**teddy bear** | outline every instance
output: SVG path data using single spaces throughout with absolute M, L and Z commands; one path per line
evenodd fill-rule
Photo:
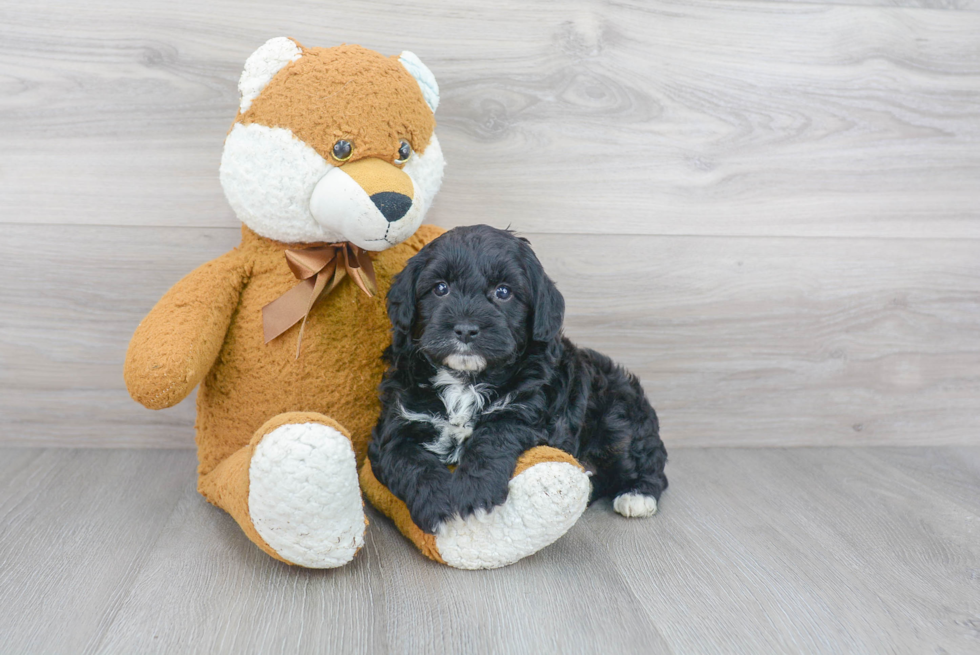
M 364 456 L 379 410 L 377 388 L 384 372 L 382 354 L 392 337 L 383 299 L 392 281 L 411 256 L 443 231 L 421 223 L 441 184 L 445 162 L 434 128 L 440 88 L 430 70 L 410 51 L 390 58 L 356 45 L 308 49 L 289 37 L 271 38 L 248 58 L 239 82 L 240 104 L 223 148 L 219 178 L 227 200 L 242 224 L 240 246 L 183 277 L 160 299 L 136 329 L 125 358 L 124 377 L 131 396 L 151 410 L 172 407 L 198 386 L 196 431 L 199 493 L 233 517 L 250 540 L 276 560 L 308 568 L 335 568 L 350 562 L 363 545 L 367 523 L 361 490 L 427 557 L 458 568 L 490 568 L 512 563 L 557 540 L 579 518 L 588 500 L 588 477 L 577 461 L 563 452 L 541 447 L 526 452 L 515 471 L 507 501 L 490 512 L 455 519 L 429 535 L 413 524 L 405 506 L 374 478 Z

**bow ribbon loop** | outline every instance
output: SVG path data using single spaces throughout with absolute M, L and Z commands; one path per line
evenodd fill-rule
M 285 249 L 284 254 L 288 267 L 297 279 L 304 280 L 314 276 L 328 264 L 335 256 L 336 250 L 330 246 L 301 250 L 295 250 Z
M 349 276 L 360 289 L 371 298 L 377 293 L 377 283 L 373 264 L 368 252 L 349 242 L 342 242 L 325 246 L 298 250 L 286 249 L 284 253 L 287 264 L 299 283 L 278 298 L 263 307 L 263 323 L 265 343 L 274 339 L 302 320 L 297 346 L 298 358 L 303 332 L 309 313 L 318 300 L 336 288 L 345 277 Z

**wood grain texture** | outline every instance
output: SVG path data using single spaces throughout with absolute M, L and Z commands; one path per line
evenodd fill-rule
M 531 242 L 567 300 L 566 333 L 579 343 L 608 353 L 640 376 L 659 414 L 667 444 L 696 445 L 976 444 L 980 430 L 980 262 L 976 241 L 589 236 L 530 234 Z M 192 446 L 193 400 L 161 412 L 149 412 L 128 398 L 121 375 L 124 352 L 135 326 L 167 288 L 193 268 L 235 246 L 239 231 L 231 229 L 73 227 L 0 225 L 0 279 L 18 282 L 0 286 L 0 305 L 8 310 L 0 326 L 0 414 L 11 429 L 0 434 L 0 444 L 183 447 Z
M 82 652 L 108 627 L 116 613 L 124 606 L 134 580 L 167 523 L 167 519 L 184 489 L 193 488 L 196 478 L 193 453 L 185 451 L 137 451 L 6 449 L 0 451 L 0 606 L 4 615 L 0 620 L 0 651 L 5 653 Z
M 153 414 L 132 403 L 122 386 L 120 361 L 137 322 L 173 281 L 237 243 L 237 224 L 216 181 L 221 145 L 236 104 L 235 84 L 247 54 L 271 35 L 290 34 L 311 45 L 354 41 L 385 52 L 416 51 L 438 75 L 443 91 L 439 131 L 450 167 L 430 219 L 444 226 L 481 222 L 514 227 L 529 235 L 569 300 L 568 333 L 582 343 L 607 352 L 640 374 L 661 414 L 667 443 L 688 445 L 977 444 L 980 415 L 980 215 L 980 17 L 969 0 L 860 0 L 838 4 L 756 1 L 507 3 L 463 10 L 447 2 L 285 2 L 272 11 L 264 3 L 215 0 L 192 3 L 46 0 L 29 4 L 0 1 L 0 263 L 0 416 L 10 427 L 0 444 L 182 447 L 192 445 L 193 397 L 172 410 Z
M 980 2 L 976 0 L 774 0 L 778 2 L 796 2 L 825 5 L 832 4 L 851 6 L 880 7 L 896 7 L 926 9 L 950 11 L 980 11 Z
M 939 450 L 727 450 L 675 451 L 671 494 L 659 516 L 657 530 L 628 526 L 601 506 L 592 509 L 588 527 L 605 544 L 643 606 L 658 619 L 658 625 L 675 652 L 710 652 L 722 644 L 728 653 L 971 652 L 977 648 L 980 596 L 976 592 L 978 477 L 976 449 L 964 458 L 960 452 Z M 969 482 L 952 492 L 944 480 L 951 470 Z
M 595 539 L 583 532 L 529 562 L 489 575 L 473 575 L 424 560 L 379 513 L 371 511 L 366 546 L 351 564 L 333 571 L 308 571 L 273 562 L 243 537 L 235 522 L 204 502 L 189 486 L 157 545 L 152 565 L 145 568 L 133 583 L 126 605 L 99 639 L 97 653 L 203 651 L 215 643 L 217 652 L 291 653 L 318 652 L 386 653 L 603 652 L 607 646 L 624 653 L 666 653 L 670 652 Z M 579 573 L 567 571 L 568 560 L 583 560 L 595 563 Z M 190 574 L 195 591 L 178 582 Z M 601 584 L 589 578 L 601 575 Z
M 165 412 L 149 412 L 131 400 L 125 390 L 121 368 L 128 343 L 140 320 L 171 285 L 198 266 L 236 246 L 239 234 L 236 230 L 194 230 L 146 230 L 139 228 L 73 227 L 0 225 L 0 302 L 6 303 L 0 327 L 0 416 L 9 427 L 0 440 L 15 439 L 20 445 L 131 445 L 188 447 L 193 444 L 194 396 Z M 132 440 L 132 425 L 141 424 L 137 431 L 145 439 Z
M 372 511 L 366 546 L 351 565 L 329 572 L 292 568 L 268 558 L 246 540 L 233 521 L 194 492 L 194 455 L 189 451 L 0 450 L 0 474 L 17 468 L 14 477 L 0 476 L 0 624 L 4 652 L 143 653 L 474 652 L 487 653 L 873 653 L 972 652 L 978 641 L 980 553 L 980 448 L 779 449 L 675 449 L 667 466 L 671 482 L 656 518 L 630 521 L 613 514 L 608 502 L 596 503 L 561 541 L 530 558 L 496 572 L 455 571 L 422 558 L 387 521 Z
M 685 445 L 791 445 L 976 444 L 980 430 L 980 251 L 975 242 L 833 239 L 674 238 L 606 236 L 594 237 L 535 235 L 531 240 L 566 297 L 569 306 L 566 331 L 573 340 L 606 353 L 638 374 L 660 415 L 664 438 Z
M 391 54 L 411 48 L 433 68 L 443 90 L 438 129 L 450 166 L 432 217 L 442 225 L 506 221 L 530 232 L 979 238 L 980 166 L 980 12 L 776 2 L 611 2 L 594 0 L 554 3 L 507 2 L 462 10 L 446 0 L 418 2 L 283 2 L 273 11 L 264 3 L 223 0 L 166 4 L 117 0 L 81 4 L 61 0 L 0 5 L 0 199 L 0 221 L 22 223 L 224 227 L 236 224 L 215 180 L 222 140 L 235 112 L 237 79 L 246 56 L 270 35 L 290 34 L 311 45 L 356 42 Z

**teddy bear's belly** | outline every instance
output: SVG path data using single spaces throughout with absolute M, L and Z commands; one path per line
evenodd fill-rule
M 198 398 L 197 438 L 201 473 L 206 473 L 226 457 L 248 443 L 256 430 L 271 417 L 287 411 L 315 411 L 334 418 L 350 431 L 359 465 L 365 456 L 367 442 L 379 411 L 377 388 L 384 370 L 381 354 L 390 341 L 389 324 L 381 298 L 369 298 L 346 281 L 327 297 L 316 304 L 307 321 L 298 359 L 296 355 L 299 324 L 267 344 L 263 342 L 261 307 L 288 289 L 296 280 L 284 279 L 263 280 L 253 277 L 243 294 L 241 305 L 232 322 L 219 358 L 201 386 Z

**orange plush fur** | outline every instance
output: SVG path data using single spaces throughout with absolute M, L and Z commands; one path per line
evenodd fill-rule
M 136 330 L 128 351 L 124 375 L 132 397 L 153 410 L 168 407 L 185 398 L 199 382 L 197 440 L 201 476 L 205 476 L 227 457 L 250 442 L 254 432 L 274 415 L 293 411 L 316 412 L 329 415 L 350 431 L 358 463 L 363 461 L 370 433 L 378 415 L 377 387 L 384 369 L 381 354 L 390 341 L 390 327 L 383 300 L 392 278 L 421 246 L 442 232 L 438 227 L 423 226 L 407 241 L 373 257 L 380 295 L 370 299 L 348 278 L 315 305 L 309 315 L 298 358 L 296 352 L 299 324 L 267 344 L 263 342 L 262 307 L 292 288 L 297 283 L 282 254 L 287 245 L 262 238 L 243 225 L 241 246 L 190 273 L 167 293 Z
M 273 79 L 244 115 L 240 113 L 236 120 L 244 124 L 256 123 L 272 127 L 288 127 L 294 135 L 328 160 L 334 143 L 341 138 L 355 143 L 357 159 L 372 157 L 387 161 L 395 160 L 401 138 L 406 138 L 417 152 L 423 153 L 435 128 L 434 116 L 422 100 L 418 85 L 412 77 L 392 59 L 356 45 L 344 45 L 332 48 L 303 48 L 303 57 L 289 66 Z M 390 112 L 390 107 L 399 107 L 399 113 Z
M 376 255 L 374 262 L 380 296 L 369 298 L 349 279 L 315 305 L 308 318 L 298 359 L 295 352 L 299 324 L 268 344 L 263 343 L 261 308 L 297 284 L 282 255 L 285 245 L 260 237 L 243 225 L 241 246 L 193 271 L 166 293 L 136 330 L 128 350 L 124 373 L 132 397 L 151 409 L 170 407 L 184 398 L 200 383 L 196 428 L 199 465 L 199 491 L 212 502 L 232 514 L 256 544 L 277 558 L 256 536 L 245 511 L 232 511 L 247 493 L 247 485 L 231 495 L 208 477 L 218 466 L 250 444 L 257 430 L 271 419 L 285 412 L 313 412 L 333 419 L 348 431 L 360 465 L 379 410 L 376 390 L 384 369 L 381 354 L 390 341 L 390 327 L 383 300 L 393 277 L 424 244 L 442 232 L 438 227 L 422 226 L 411 239 Z M 247 465 L 237 479 L 221 479 L 239 486 L 247 481 Z

